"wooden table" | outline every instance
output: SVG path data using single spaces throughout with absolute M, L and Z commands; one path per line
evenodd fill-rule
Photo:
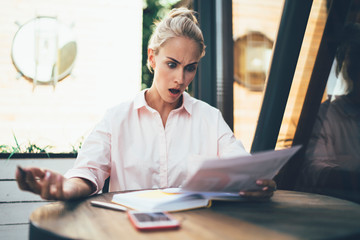
M 73 202 L 55 202 L 36 209 L 30 216 L 30 239 L 169 239 L 173 240 L 196 239 L 277 239 L 360 239 L 360 205 L 355 203 L 327 196 L 306 193 L 278 190 L 271 200 L 266 202 L 214 202 L 211 208 L 172 213 L 174 217 L 181 221 L 181 229 L 152 232 L 139 232 L 132 226 L 124 212 L 117 211 L 94 207 L 90 205 L 90 200 L 110 201 L 114 193 L 108 193 Z

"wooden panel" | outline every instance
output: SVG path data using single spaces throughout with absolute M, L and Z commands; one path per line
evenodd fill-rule
M 27 192 L 22 191 L 19 189 L 15 180 L 15 172 L 17 164 L 25 167 L 28 166 L 35 166 L 43 168 L 47 168 L 58 172 L 64 174 L 68 169 L 72 167 L 75 160 L 74 158 L 68 158 L 64 159 L 14 159 L 6 160 L 1 158 L 0 163 L 0 239 L 28 239 L 29 235 L 28 233 L 29 223 L 28 225 L 30 213 L 40 206 L 49 203 L 49 201 L 43 201 L 40 196 Z
M 21 191 L 18 187 L 17 183 L 13 180 L 14 181 L 0 181 L 0 190 L 1 188 L 0 195 L 0 203 L 3 202 L 26 201 L 42 201 L 41 197 L 38 195 L 29 192 Z
M 0 225 L 0 235 L 1 239 L 16 240 L 25 239 L 29 239 L 29 235 L 28 230 L 29 232 L 29 224 L 18 224 L 16 225 Z
M 46 204 L 48 204 L 48 202 L 31 202 L 27 203 L 1 203 L 0 206 L 0 225 L 9 224 L 25 224 L 29 222 L 29 217 L 31 213 L 32 212 L 37 208 Z
M 34 166 L 42 168 L 46 168 L 60 173 L 63 174 L 70 168 L 73 166 L 75 159 L 73 158 L 67 158 L 65 159 L 11 159 L 7 160 L 3 159 L 0 159 L 0 179 L 15 179 L 15 170 L 17 165 L 19 165 L 25 167 L 30 166 Z

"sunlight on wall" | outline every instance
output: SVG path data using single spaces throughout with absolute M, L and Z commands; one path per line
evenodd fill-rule
M 0 141 L 0 145 L 15 145 L 13 133 L 21 145 L 29 142 L 41 146 L 52 145 L 50 152 L 69 152 L 75 144 L 89 133 L 94 126 L 101 118 L 107 109 L 123 101 L 128 99 L 140 90 L 141 80 L 142 1 L 140 0 L 131 1 L 119 0 L 79 0 L 75 1 L 67 0 L 24 0 L 10 1 L 0 0 Z M 38 13 L 52 15 L 56 15 L 59 21 L 73 27 L 76 36 L 77 48 L 77 56 L 72 74 L 57 84 L 55 90 L 50 86 L 37 86 L 33 92 L 32 82 L 22 78 L 16 79 L 17 72 L 11 61 L 11 49 L 13 37 L 19 28 L 14 21 L 24 24 L 35 17 Z

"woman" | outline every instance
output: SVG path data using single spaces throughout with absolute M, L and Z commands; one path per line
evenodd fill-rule
M 39 194 L 43 199 L 68 200 L 86 196 L 97 193 L 103 186 L 105 179 L 110 176 L 110 191 L 174 187 L 179 187 L 194 167 L 193 156 L 211 156 L 248 155 L 241 142 L 237 141 L 218 110 L 201 101 L 193 98 L 184 91 L 192 81 L 196 73 L 198 63 L 205 53 L 205 47 L 202 33 L 191 10 L 181 8 L 172 10 L 157 26 L 149 42 L 148 51 L 148 67 L 154 71 L 153 83 L 150 89 L 143 90 L 131 101 L 123 103 L 109 110 L 84 143 L 74 166 L 63 176 L 54 172 L 37 168 L 25 169 L 23 175 L 18 169 L 16 176 L 20 188 Z M 239 193 L 246 197 L 270 198 L 276 186 L 273 180 L 257 180 L 258 184 L 263 187 L 262 191 L 243 192 Z

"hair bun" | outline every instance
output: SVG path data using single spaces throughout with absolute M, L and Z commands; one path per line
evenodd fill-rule
M 196 12 L 183 7 L 172 9 L 162 21 L 155 22 L 155 28 L 149 40 L 148 49 L 152 49 L 155 55 L 158 54 L 159 50 L 164 43 L 170 39 L 176 37 L 185 37 L 194 40 L 198 45 L 199 55 L 201 59 L 205 54 L 205 47 L 203 35 L 197 20 L 195 16 Z M 152 68 L 148 58 L 147 64 L 148 68 L 152 73 Z
M 180 8 L 175 8 L 171 10 L 168 14 L 168 17 L 172 18 L 179 17 L 184 17 L 188 18 L 196 24 L 198 25 L 198 22 L 196 17 L 195 16 L 195 11 L 182 7 Z

